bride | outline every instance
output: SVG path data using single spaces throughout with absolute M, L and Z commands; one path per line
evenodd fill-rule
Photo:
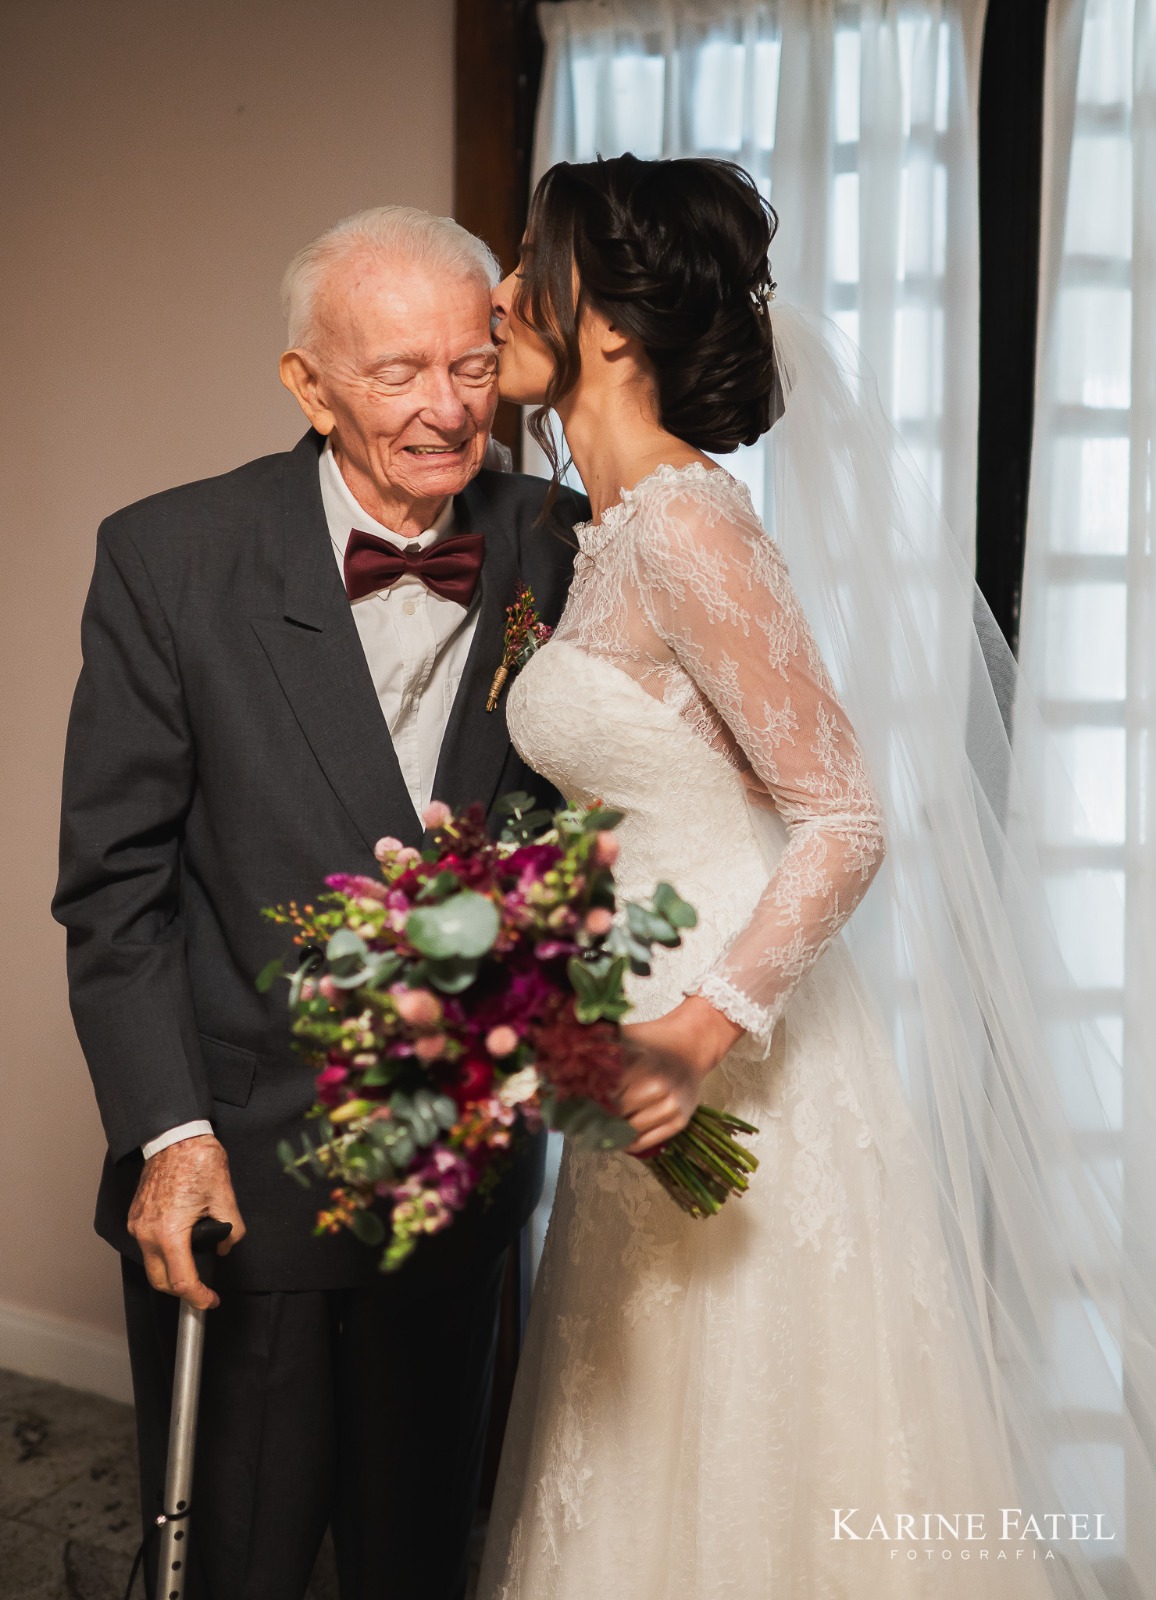
M 565 1153 L 513 1404 L 481 1581 L 481 1600 L 816 1600 L 1084 1592 L 1054 1549 L 1033 1541 L 1012 1558 L 1002 1511 L 1019 1506 L 1003 1422 L 954 1283 L 934 1185 L 891 1045 L 840 933 L 877 873 L 892 831 L 777 544 L 761 526 L 746 488 L 710 457 L 756 441 L 794 401 L 767 259 L 776 218 L 741 168 L 715 160 L 642 161 L 629 157 L 551 169 L 536 190 L 519 270 L 494 292 L 502 397 L 542 407 L 531 426 L 551 453 L 545 409 L 556 411 L 594 512 L 579 529 L 574 586 L 556 633 L 512 685 L 507 708 L 511 736 L 527 760 L 570 799 L 622 810 L 617 878 L 624 897 L 641 898 L 665 878 L 698 908 L 698 927 L 633 990 L 632 1062 L 620 1105 L 638 1133 L 629 1153 Z M 668 1201 L 639 1158 L 684 1127 L 700 1098 L 759 1126 L 751 1191 L 709 1222 L 692 1221 Z

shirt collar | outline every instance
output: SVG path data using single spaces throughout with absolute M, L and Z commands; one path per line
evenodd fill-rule
M 451 531 L 454 519 L 453 498 L 447 498 L 432 526 L 416 536 L 402 536 L 378 522 L 363 509 L 345 482 L 328 441 L 319 459 L 320 489 L 331 541 L 342 562 L 352 529 L 357 528 L 402 548 L 416 543 L 423 549 Z

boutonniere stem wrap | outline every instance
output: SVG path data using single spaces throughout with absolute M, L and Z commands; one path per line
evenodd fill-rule
M 496 708 L 503 689 L 510 675 L 523 667 L 534 652 L 550 638 L 553 629 L 539 620 L 531 588 L 519 583 L 514 601 L 507 609 L 502 662 L 495 673 L 486 702 L 486 712 L 493 712 Z

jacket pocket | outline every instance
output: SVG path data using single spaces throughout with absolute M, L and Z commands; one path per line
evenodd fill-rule
M 199 1039 L 208 1087 L 213 1098 L 233 1106 L 245 1107 L 250 1097 L 257 1064 L 257 1056 L 253 1053 L 201 1033 Z

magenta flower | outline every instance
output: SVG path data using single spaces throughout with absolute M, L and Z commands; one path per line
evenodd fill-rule
M 385 886 L 379 881 L 360 874 L 332 874 L 325 881 L 328 887 L 336 892 L 347 894 L 354 897 L 366 897 L 382 903 L 386 897 Z

